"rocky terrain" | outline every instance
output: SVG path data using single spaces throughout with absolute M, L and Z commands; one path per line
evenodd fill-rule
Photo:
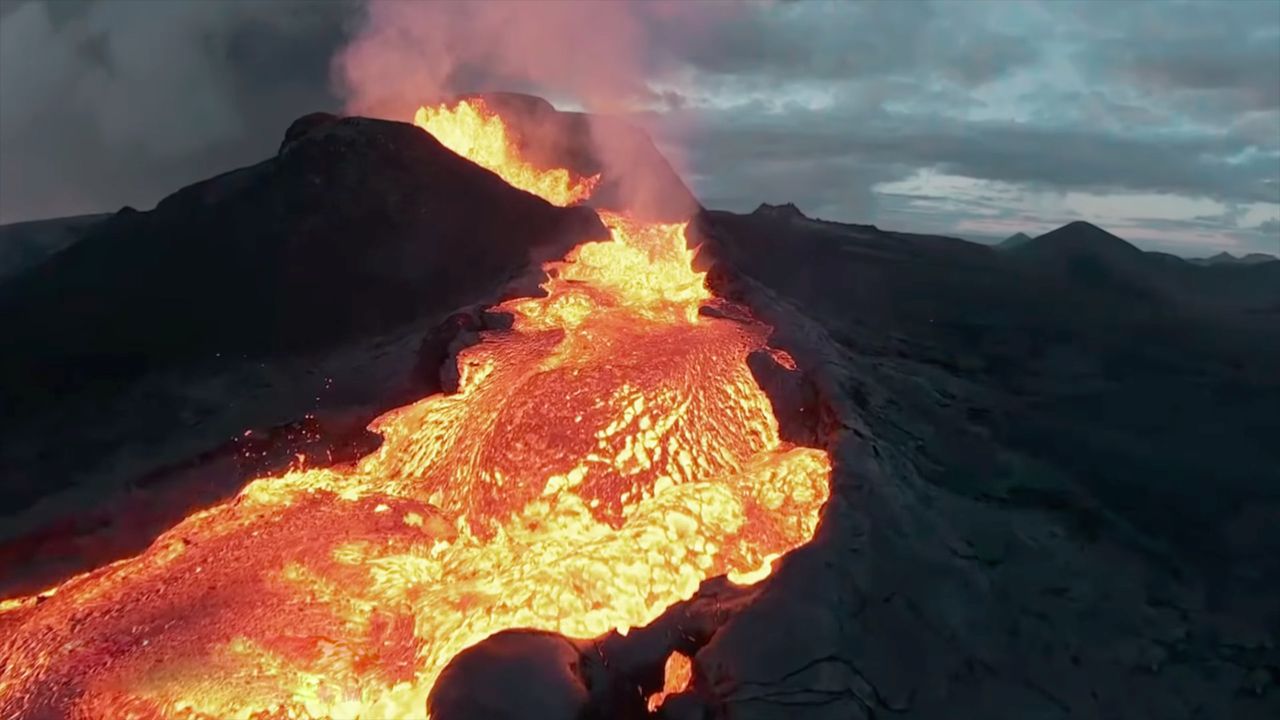
M 1156 284 L 1123 263 L 1136 249 L 1092 226 L 1074 224 L 1024 245 L 1025 256 L 965 242 L 810 220 L 792 206 L 763 206 L 751 215 L 706 212 L 697 227 L 715 257 L 723 292 L 745 299 L 772 324 L 816 379 L 841 421 L 832 501 L 817 540 L 795 553 L 752 605 L 697 655 L 705 686 L 728 700 L 733 718 L 968 717 L 1236 718 L 1273 716 L 1280 703 L 1276 685 L 1280 619 L 1280 449 L 1275 442 L 1280 392 L 1280 320 L 1272 311 L 1280 291 L 1274 275 L 1240 277 L 1251 290 L 1210 304 L 1177 282 Z M 1058 257 L 1085 258 L 1109 278 L 1104 284 Z
M 1280 713 L 1280 397 L 1280 263 L 1202 267 L 1146 254 L 1099 228 L 1080 222 L 1002 250 L 963 241 L 812 220 L 791 205 L 762 206 L 751 215 L 700 210 L 689 231 L 718 294 L 747 303 L 805 372 L 805 382 L 788 386 L 758 371 L 788 434 L 826 445 L 834 457 L 832 496 L 814 541 L 791 554 L 696 654 L 693 687 L 659 711 L 666 718 L 1270 718 Z M 234 492 L 239 483 L 301 450 L 319 458 L 358 454 L 372 442 L 360 429 L 376 413 L 440 388 L 435 371 L 458 333 L 487 319 L 477 310 L 513 287 L 528 289 L 531 263 L 600 233 L 593 213 L 555 208 L 511 188 L 405 124 L 308 116 L 292 127 L 277 158 L 179 191 L 145 214 L 123 210 L 56 255 L 0 285 L 0 314 L 13 319 L 0 365 L 0 383 L 4 533 L 0 538 L 0 593 L 11 596 L 130 552 L 190 509 Z M 586 170 L 607 164 L 588 154 L 576 160 Z
M 7 437 L 0 454 L 0 510 L 11 513 L 119 463 L 123 480 L 184 459 L 246 429 L 283 424 L 315 411 L 374 396 L 385 407 L 379 376 L 333 366 L 342 352 L 366 357 L 373 341 L 411 326 L 417 334 L 455 309 L 491 298 L 514 279 L 585 240 L 606 234 L 593 212 L 556 208 L 448 151 L 430 136 L 406 124 L 312 115 L 295 122 L 275 158 L 181 189 L 147 212 L 125 209 L 91 227 L 84 238 L 0 286 L 0 313 L 5 319 L 6 350 L 0 357 L 0 431 Z M 117 457 L 143 444 L 146 458 Z M 182 451 L 167 452 L 170 437 L 182 445 Z

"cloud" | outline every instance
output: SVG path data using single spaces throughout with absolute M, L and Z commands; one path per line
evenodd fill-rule
M 90 2 L 4 4 L 0 31 L 0 221 L 152 203 L 182 184 L 267 156 L 294 116 L 340 105 L 394 117 L 436 92 L 488 89 L 534 90 L 560 103 L 603 109 L 625 108 L 683 162 L 690 181 L 708 205 L 740 209 L 787 199 L 820 216 L 912 230 L 955 233 L 979 223 L 1069 219 L 1097 207 L 1069 203 L 1068 196 L 1164 197 L 1107 217 L 1142 234 L 1193 232 L 1205 245 L 1235 243 L 1274 252 L 1276 234 L 1267 211 L 1193 219 L 1170 204 L 1280 207 L 1280 4 L 1263 2 L 985 2 L 833 3 L 820 2 L 696 3 L 316 3 Z M 909 193 L 876 190 L 921 176 L 967 178 L 964 184 Z
M 770 174 L 770 168 L 802 167 L 817 163 L 819 168 L 842 162 L 872 178 L 896 172 L 902 176 L 925 168 L 972 178 L 1022 184 L 1037 189 L 1176 193 L 1228 201 L 1276 201 L 1276 187 L 1265 182 L 1275 174 L 1275 158 L 1264 153 L 1228 162 L 1239 146 L 1221 138 L 1199 136 L 1160 138 L 1122 135 L 1084 128 L 1058 128 L 1006 122 L 945 123 L 919 116 L 866 108 L 846 114 L 831 110 L 818 114 L 801 109 L 772 113 L 758 107 L 744 106 L 715 112 L 714 119 L 706 119 L 693 147 L 693 164 L 705 175 L 715 175 L 709 168 L 752 163 L 753 175 Z M 816 174 L 812 178 L 794 177 L 774 185 L 774 192 L 826 192 L 833 179 Z
M 1147 97 L 1212 102 L 1219 111 L 1280 110 L 1280 83 L 1276 82 L 1280 59 L 1280 5 L 1269 2 L 1180 2 L 1159 4 L 1103 4 L 1082 8 L 1078 31 L 1090 38 L 1077 49 L 1079 63 L 1097 80 L 1107 81 L 1116 77 L 1138 88 Z
M 750 12 L 739 13 L 725 19 L 698 44 L 663 47 L 665 54 L 703 74 L 748 79 L 759 84 L 789 83 L 798 79 L 808 82 L 842 82 L 854 78 L 915 76 L 922 68 L 946 80 L 973 86 L 993 80 L 1035 57 L 1035 39 L 988 28 L 980 16 L 946 3 L 859 3 L 797 2 L 755 4 Z
M 91 1 L 76 3 L 26 2 L 10 7 L 0 21 L 0 222 L 44 216 L 113 210 L 125 203 L 148 207 L 180 186 L 267 156 L 279 141 L 288 122 L 307 111 L 337 105 L 328 91 L 329 59 L 342 41 L 342 20 L 354 7 L 344 3 L 252 3 Z
M 336 59 L 349 110 L 401 116 L 423 102 L 458 93 L 488 90 L 526 90 L 600 111 L 621 110 L 658 97 L 651 84 L 676 66 L 669 61 L 670 51 L 695 47 L 703 32 L 710 31 L 740 12 L 733 5 L 671 2 L 578 2 L 571 0 L 541 0 L 536 3 L 482 3 L 447 0 L 420 3 L 391 0 L 368 0 L 358 32 Z
M 736 38 L 768 46 L 739 54 L 703 48 L 716 62 L 697 57 L 680 114 L 702 115 L 702 126 L 691 144 L 689 164 L 699 171 L 695 187 L 708 199 L 742 210 L 761 200 L 794 200 L 803 208 L 823 208 L 829 217 L 944 233 L 997 215 L 1022 223 L 1029 207 L 1056 221 L 1075 219 L 1099 207 L 1078 197 L 1148 198 L 1107 219 L 1127 227 L 1144 220 L 1175 223 L 1138 234 L 1147 239 L 1168 231 L 1167 245 L 1195 230 L 1195 242 L 1271 248 L 1275 239 L 1231 216 L 1208 221 L 1213 233 L 1186 225 L 1189 206 L 1248 204 L 1270 207 L 1280 204 L 1280 113 L 1273 108 L 1280 85 L 1280 17 L 1280 6 L 1263 3 L 1196 3 L 1026 3 L 1015 6 L 972 2 L 898 6 L 915 19 L 879 21 L 853 13 L 840 23 L 829 6 L 800 2 L 781 14 L 764 7 L 754 21 L 769 32 L 740 31 Z M 966 193 L 954 198 L 909 199 L 874 189 L 924 173 L 965 178 L 974 186 L 1005 188 L 995 205 Z M 993 48 L 986 65 L 972 62 L 975 48 Z

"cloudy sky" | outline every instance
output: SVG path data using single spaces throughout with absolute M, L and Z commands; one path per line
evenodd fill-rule
M 598 106 L 598 86 L 575 75 L 598 67 L 674 157 L 706 206 L 738 210 L 790 199 L 811 216 L 977 239 L 1043 232 L 1072 219 L 1091 220 L 1142 246 L 1187 255 L 1280 251 L 1280 0 L 1116 2 L 784 2 L 719 6 L 702 2 L 696 15 L 658 4 L 622 3 L 574 17 L 592 4 L 518 3 L 485 17 L 443 23 L 441 4 L 389 2 L 373 13 L 359 0 L 308 3 L 194 0 L 159 2 L 0 0 L 0 222 L 152 205 L 179 186 L 269 156 L 292 119 L 311 110 L 352 107 L 351 46 L 405 44 L 404 72 L 378 72 L 408 80 L 445 78 L 459 90 L 509 88 L 538 91 L 564 105 Z M 531 38 L 575 52 L 527 73 L 519 40 Z M 517 38 L 499 47 L 442 38 L 439 27 L 462 36 L 480 26 L 492 38 Z M 435 6 L 421 21 L 404 17 L 411 5 Z M 462 55 L 444 60 L 434 42 Z M 379 17 L 391 27 L 371 32 Z

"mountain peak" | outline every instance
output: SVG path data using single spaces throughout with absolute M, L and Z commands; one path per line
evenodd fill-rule
M 1032 240 L 1030 236 L 1023 232 L 1019 232 L 1010 236 L 995 246 L 1000 249 L 1012 249 L 1024 245 Z
M 1276 255 L 1265 253 L 1256 252 L 1246 254 L 1239 259 L 1241 263 L 1252 264 L 1271 262 L 1280 260 Z
M 1271 262 L 1280 259 L 1273 255 L 1258 252 L 1250 253 L 1237 257 L 1228 252 L 1224 251 L 1205 258 L 1190 260 L 1194 263 L 1202 266 L 1215 265 L 1253 265 Z
M 753 211 L 752 215 L 759 215 L 768 216 L 780 219 L 807 219 L 807 217 L 794 203 L 789 202 L 779 205 L 773 205 L 766 203 L 762 203 Z
M 1085 251 L 1100 253 L 1120 253 L 1134 255 L 1142 254 L 1141 250 L 1119 237 L 1094 224 L 1084 221 L 1074 221 L 1037 237 L 1032 242 L 1025 244 L 1027 248 L 1053 249 L 1076 252 Z

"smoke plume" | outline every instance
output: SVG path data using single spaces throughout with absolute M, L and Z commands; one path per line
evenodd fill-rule
M 681 67 L 676 49 L 688 46 L 735 7 L 714 3 L 619 2 L 441 2 L 419 3 L 371 0 L 363 26 L 336 60 L 336 72 L 350 113 L 399 119 L 411 117 L 415 107 L 465 93 L 498 90 L 522 91 L 545 97 L 561 108 L 577 106 L 602 116 L 630 115 L 663 105 L 665 89 L 677 83 Z M 592 125 L 595 152 L 608 181 L 611 175 L 639 205 L 652 205 L 670 176 L 670 169 L 642 167 L 657 153 L 631 133 L 620 132 L 613 118 Z M 679 165 L 679 155 L 667 158 Z

